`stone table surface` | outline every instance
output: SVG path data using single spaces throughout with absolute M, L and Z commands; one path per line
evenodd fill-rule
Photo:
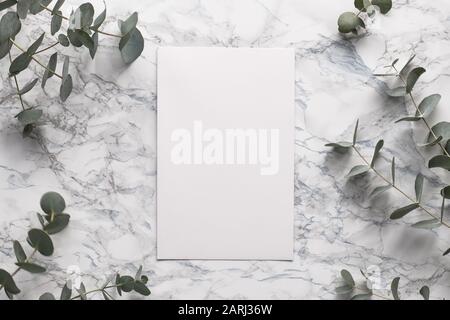
M 368 193 L 382 182 L 372 174 L 355 181 L 348 181 L 345 176 L 352 166 L 361 162 L 355 154 L 333 154 L 323 144 L 335 140 L 350 139 L 356 119 L 360 120 L 359 146 L 363 154 L 370 157 L 377 139 L 384 138 L 386 145 L 376 167 L 389 176 L 389 159 L 396 156 L 398 184 L 410 194 L 414 193 L 414 177 L 420 171 L 425 177 L 425 202 L 439 211 L 439 189 L 450 179 L 439 170 L 427 169 L 426 162 L 431 152 L 418 147 L 426 133 L 422 123 L 393 123 L 413 109 L 408 99 L 390 100 L 385 93 L 388 83 L 371 75 L 396 58 L 402 63 L 414 52 L 417 56 L 415 62 L 429 69 L 419 82 L 414 93 L 418 98 L 440 92 L 444 98 L 430 120 L 433 124 L 450 118 L 448 87 L 450 72 L 450 1 L 394 0 L 393 10 L 386 16 L 378 15 L 367 23 L 369 31 L 348 39 L 338 34 L 336 22 L 340 13 L 353 9 L 353 0 L 174 0 L 107 1 L 108 17 L 103 27 L 106 31 L 117 32 L 117 20 L 125 18 L 134 11 L 139 11 L 139 26 L 146 41 L 143 55 L 129 67 L 122 64 L 116 38 L 101 36 L 97 57 L 92 61 L 86 49 L 57 48 L 71 58 L 74 92 L 64 104 L 58 98 L 59 82 L 51 78 L 44 92 L 38 87 L 25 96 L 25 104 L 40 107 L 44 112 L 39 131 L 30 139 L 22 139 L 20 126 L 13 117 L 20 109 L 13 82 L 8 76 L 6 59 L 1 61 L 0 168 L 0 267 L 13 272 L 12 240 L 25 241 L 27 229 L 38 224 L 36 217 L 41 195 L 50 189 L 59 192 L 65 197 L 72 218 L 69 228 L 54 237 L 56 249 L 53 257 L 38 259 L 49 268 L 45 275 L 17 274 L 16 279 L 22 291 L 18 298 L 36 298 L 45 291 L 57 292 L 67 279 L 82 279 L 88 288 L 94 288 L 115 272 L 134 274 L 141 263 L 148 277 L 153 299 L 304 299 L 337 298 L 334 291 L 341 268 L 349 269 L 361 282 L 360 268 L 375 276 L 377 286 L 383 291 L 394 277 L 401 276 L 400 291 L 403 298 L 417 298 L 421 285 L 431 286 L 431 298 L 450 298 L 449 259 L 441 254 L 450 244 L 448 229 L 442 228 L 432 231 L 412 229 L 411 223 L 427 217 L 420 210 L 402 220 L 389 221 L 389 211 L 409 203 L 393 190 L 373 200 Z M 156 103 L 156 51 L 158 46 L 288 47 L 296 49 L 295 253 L 295 261 L 157 261 L 155 257 Z M 26 45 L 50 27 L 50 14 L 43 12 L 27 19 L 17 41 Z M 21 83 L 43 73 L 39 65 L 32 63 L 31 68 L 18 76 Z M 62 8 L 66 15 L 83 1 L 69 0 Z M 101 0 L 94 0 L 97 13 L 104 8 Z M 54 41 L 49 34 L 44 40 L 48 45 Z M 40 56 L 45 62 L 50 50 Z

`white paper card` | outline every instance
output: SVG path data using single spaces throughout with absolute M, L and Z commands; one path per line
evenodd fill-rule
M 294 51 L 289 49 L 213 48 L 165 48 L 158 49 L 157 66 L 158 107 L 157 117 L 157 259 L 192 259 L 293 260 L 294 145 L 294 86 L 295 62 Z

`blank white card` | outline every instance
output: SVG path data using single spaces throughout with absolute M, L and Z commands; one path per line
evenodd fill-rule
M 295 62 L 294 51 L 290 49 L 214 48 L 166 48 L 158 49 L 157 66 L 157 89 L 158 97 L 157 122 L 157 259 L 192 259 L 293 260 L 294 145 L 294 86 Z

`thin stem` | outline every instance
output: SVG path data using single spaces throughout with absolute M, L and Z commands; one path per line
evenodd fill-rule
M 17 94 L 18 96 L 23 110 L 25 110 L 24 102 L 23 101 L 18 82 L 16 75 L 13 76 L 14 79 L 17 92 Z M 12 63 L 12 59 L 11 54 L 12 53 L 8 52 L 10 62 Z
M 27 258 L 24 262 L 26 263 L 30 261 L 33 257 L 37 251 L 36 247 L 31 254 Z M 11 274 L 11 277 L 13 277 L 23 268 L 19 267 Z M 4 286 L 2 285 L 0 285 L 0 290 L 2 290 Z
M 105 289 L 113 288 L 123 285 L 121 284 L 115 284 L 117 285 L 112 285 L 96 289 L 91 290 L 84 293 L 84 295 L 86 295 L 97 292 L 102 292 L 102 291 L 106 292 Z M 74 300 L 80 298 L 81 298 L 82 295 L 80 294 L 78 295 L 73 297 L 69 300 Z
M 422 120 L 426 126 L 431 135 L 433 136 L 434 140 L 437 140 L 438 138 L 429 124 L 421 110 L 419 108 L 411 92 L 410 91 L 409 95 L 414 106 L 417 112 Z M 441 142 L 438 142 L 438 144 L 441 149 L 446 156 L 450 157 L 450 155 Z M 406 85 L 407 84 L 405 80 L 401 74 L 398 71 L 394 65 L 393 67 L 394 69 L 397 73 L 397 75 L 402 82 Z
M 54 47 L 59 44 L 59 42 L 55 42 L 55 43 L 45 48 L 35 52 L 35 54 L 38 54 L 50 49 Z
M 406 198 L 413 203 L 417 204 L 419 208 L 420 208 L 426 213 L 435 219 L 440 220 L 440 216 L 433 213 L 415 200 L 398 187 L 394 184 L 387 178 L 382 175 L 378 170 L 371 166 L 369 162 L 361 153 L 355 146 L 352 147 L 358 155 L 375 174 L 380 178 L 391 186 L 400 193 Z M 443 221 L 441 222 L 445 227 L 450 228 L 450 224 L 449 223 Z
M 63 77 L 57 73 L 50 69 L 34 57 L 34 55 L 29 57 L 32 59 L 42 67 L 59 78 L 62 79 L 63 79 Z M 13 44 L 15 46 L 20 50 L 25 53 L 27 52 L 27 51 L 17 44 L 14 40 L 10 38 L 10 40 Z
M 114 37 L 121 38 L 124 36 L 120 35 L 119 35 L 106 32 L 98 30 L 94 30 L 94 31 L 99 33 L 102 34 Z M 41 4 L 40 5 L 41 7 L 47 11 L 53 14 L 53 10 Z M 60 14 L 56 13 L 55 14 L 63 19 L 68 21 L 69 19 L 69 18 Z

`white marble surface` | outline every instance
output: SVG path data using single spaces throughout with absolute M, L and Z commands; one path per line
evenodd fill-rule
M 388 100 L 384 93 L 385 83 L 372 77 L 371 73 L 397 57 L 405 59 L 414 51 L 428 71 L 418 85 L 416 96 L 440 92 L 444 99 L 431 121 L 449 119 L 448 79 L 450 74 L 450 2 L 446 0 L 394 0 L 394 9 L 386 16 L 377 15 L 366 34 L 348 41 L 337 33 L 336 21 L 339 14 L 353 8 L 353 0 L 233 0 L 181 0 L 171 1 L 107 0 L 108 12 L 105 30 L 117 32 L 116 21 L 136 10 L 140 13 L 139 26 L 146 40 L 145 50 L 141 58 L 128 68 L 122 66 L 115 38 L 101 37 L 98 55 L 92 62 L 86 50 L 64 49 L 74 63 L 71 68 L 75 85 L 74 94 L 63 104 L 58 99 L 58 82 L 52 78 L 44 92 L 38 88 L 24 98 L 27 104 L 39 106 L 45 111 L 38 138 L 22 140 L 18 123 L 13 118 L 20 108 L 4 59 L 0 65 L 0 93 L 2 110 L 0 119 L 0 267 L 13 271 L 12 239 L 25 240 L 27 228 L 37 224 L 35 212 L 39 210 L 39 198 L 47 190 L 56 190 L 65 196 L 72 219 L 69 229 L 54 237 L 56 250 L 53 258 L 39 258 L 48 266 L 49 274 L 32 276 L 22 272 L 16 276 L 23 293 L 18 298 L 36 298 L 46 290 L 57 292 L 68 276 L 67 269 L 78 269 L 88 288 L 94 288 L 107 275 L 115 271 L 134 273 L 140 263 L 149 276 L 153 299 L 172 298 L 214 299 L 223 298 L 304 299 L 335 298 L 334 289 L 339 270 L 346 267 L 359 277 L 358 268 L 379 269 L 381 282 L 387 282 L 397 275 L 401 275 L 400 289 L 403 297 L 417 298 L 417 290 L 425 283 L 432 288 L 432 298 L 450 297 L 448 267 L 450 258 L 441 257 L 441 252 L 450 246 L 449 230 L 423 231 L 413 229 L 406 223 L 424 217 L 419 211 L 406 220 L 392 222 L 388 218 L 389 211 L 406 202 L 393 192 L 374 201 L 368 198 L 368 190 L 380 183 L 372 175 L 356 183 L 346 182 L 345 174 L 358 160 L 355 155 L 342 156 L 329 153 L 324 144 L 329 141 L 350 136 L 354 122 L 360 117 L 362 149 L 369 156 L 377 139 L 382 137 L 387 141 L 382 160 L 397 157 L 400 185 L 412 194 L 414 175 L 420 170 L 426 177 L 427 197 L 432 205 L 439 206 L 438 189 L 444 183 L 441 172 L 429 171 L 423 163 L 429 157 L 414 145 L 423 140 L 423 125 L 393 124 L 394 120 L 407 112 L 410 104 Z M 155 261 L 155 133 L 156 121 L 155 54 L 157 46 L 187 46 L 296 47 L 296 90 L 295 260 L 291 262 L 182 261 Z M 17 40 L 25 44 L 49 29 L 49 15 L 45 12 L 27 19 L 25 30 Z M 19 82 L 24 83 L 35 74 L 43 75 L 38 65 L 32 64 L 31 69 L 20 75 Z M 71 0 L 63 7 L 66 13 L 82 1 Z M 98 12 L 102 7 L 102 1 L 94 2 Z M 380 169 L 388 167 L 380 162 Z

